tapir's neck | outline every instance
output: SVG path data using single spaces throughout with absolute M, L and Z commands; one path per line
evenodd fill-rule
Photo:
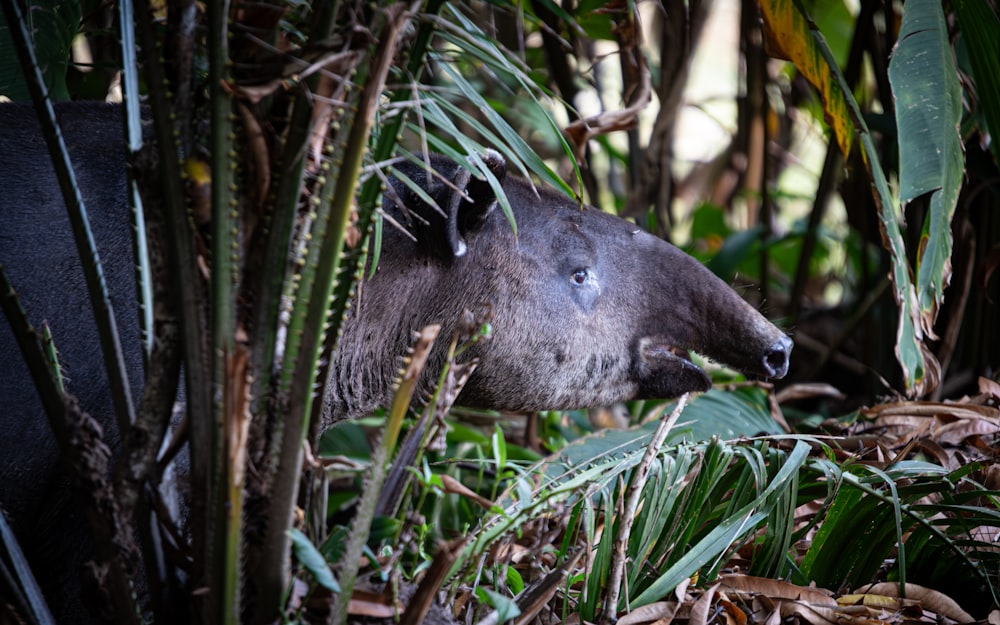
M 442 299 L 429 292 L 429 282 L 421 279 L 420 273 L 434 269 L 417 264 L 406 267 L 391 267 L 392 260 L 383 255 L 383 264 L 376 276 L 364 283 L 344 322 L 344 328 L 332 363 L 329 389 L 324 401 L 323 427 L 338 420 L 363 416 L 391 402 L 405 357 L 413 342 L 413 333 L 429 323 L 442 325 L 439 342 L 432 351 L 417 391 L 419 397 L 427 394 L 444 361 L 444 347 L 454 332 L 460 310 L 452 310 L 441 306 Z

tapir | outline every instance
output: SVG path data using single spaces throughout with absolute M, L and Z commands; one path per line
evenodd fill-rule
M 459 403 L 481 408 L 525 411 L 587 407 L 638 398 L 665 398 L 710 387 L 709 376 L 685 356 L 688 349 L 758 377 L 779 378 L 786 374 L 792 341 L 697 260 L 633 224 L 507 173 L 503 157 L 489 150 L 478 159 L 500 182 L 513 213 L 517 232 L 499 206 L 494 188 L 469 164 L 434 156 L 428 164 L 400 163 L 397 170 L 426 191 L 422 198 L 398 177 L 391 179 L 382 210 L 403 228 L 386 225 L 378 264 L 360 286 L 332 361 L 329 394 L 323 399 L 325 422 L 362 415 L 387 402 L 403 355 L 418 329 L 437 322 L 448 337 L 466 308 L 487 307 L 492 311 L 492 338 L 469 350 L 479 363 L 460 396 Z M 118 439 L 97 336 L 79 260 L 47 149 L 30 105 L 0 104 L 0 260 L 32 320 L 50 324 L 71 391 L 79 397 L 82 408 L 101 422 L 112 447 Z M 76 518 L 47 421 L 8 324 L 0 320 L 0 502 L 49 596 L 71 593 L 66 576 L 51 576 L 72 549 L 83 520 Z M 77 103 L 57 107 L 110 289 L 134 392 L 140 393 L 142 367 L 120 110 L 111 104 Z M 442 346 L 432 353 L 427 379 L 435 378 L 444 354 Z M 78 620 L 64 611 L 59 620 Z
M 710 378 L 686 356 L 689 349 L 760 378 L 780 378 L 786 374 L 792 341 L 703 265 L 674 246 L 629 222 L 506 174 L 506 162 L 497 152 L 489 151 L 479 159 L 501 181 L 518 229 L 515 234 L 489 183 L 453 161 L 437 156 L 425 165 L 408 162 L 397 166 L 400 175 L 418 183 L 435 202 L 431 205 L 395 176 L 385 209 L 406 231 L 387 227 L 377 271 L 363 285 L 348 318 L 334 360 L 334 381 L 325 400 L 332 416 L 365 414 L 384 402 L 398 369 L 397 356 L 411 344 L 413 331 L 432 321 L 441 323 L 447 337 L 464 307 L 483 304 L 492 308 L 493 339 L 469 350 L 480 362 L 460 396 L 461 403 L 477 407 L 524 411 L 607 405 L 630 399 L 667 398 L 710 388 Z

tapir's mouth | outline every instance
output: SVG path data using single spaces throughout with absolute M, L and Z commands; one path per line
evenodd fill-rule
M 648 395 L 666 397 L 677 396 L 686 392 L 703 392 L 711 388 L 711 380 L 703 370 L 693 363 L 687 350 L 661 337 L 645 337 L 639 340 L 639 357 L 642 363 L 643 384 Z

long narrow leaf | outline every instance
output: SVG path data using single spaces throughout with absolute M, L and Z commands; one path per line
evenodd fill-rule
M 865 167 L 874 187 L 873 198 L 876 204 L 885 249 L 889 252 L 892 263 L 891 276 L 894 287 L 894 297 L 899 308 L 895 352 L 902 369 L 903 379 L 908 393 L 919 396 L 926 391 L 928 363 L 921 345 L 924 334 L 916 292 L 914 287 L 896 210 L 898 203 L 891 192 L 878 155 L 877 146 L 847 83 L 822 35 L 807 17 L 800 0 L 794 0 L 795 10 L 799 12 L 810 26 L 809 33 L 817 51 L 826 63 L 826 70 L 839 87 L 854 125 L 860 134 L 861 153 Z M 767 21 L 768 11 L 764 10 L 764 16 Z M 783 7 L 788 2 L 779 2 Z
M 951 4 L 955 11 L 961 31 L 961 38 L 967 48 L 977 93 L 991 138 L 990 147 L 996 164 L 1000 167 L 1000 95 L 1000 54 L 997 54 L 997 41 L 1000 41 L 1000 18 L 995 6 L 981 0 L 954 0 Z
M 9 588 L 5 586 L 5 594 L 8 598 L 22 604 L 22 608 L 27 611 L 26 616 L 38 625 L 51 625 L 55 622 L 28 563 L 4 514 L 0 511 L 0 565 L 6 572 L 9 564 L 13 577 L 3 580 L 17 583 L 17 588 Z M 5 297 L 3 284 L 6 280 L 0 275 L 0 297 Z M 2 274 L 2 266 L 0 266 L 0 274 Z M 18 618 L 13 615 L 12 620 Z
M 213 408 L 212 451 L 214 461 L 210 473 L 209 491 L 214 509 L 209 518 L 211 540 L 206 554 L 209 574 L 220 591 L 209 596 L 214 603 L 211 609 L 220 623 L 236 625 L 240 615 L 242 580 L 241 558 L 242 554 L 243 490 L 247 417 L 241 410 L 246 408 L 238 396 L 245 394 L 246 374 L 245 362 L 237 356 L 235 288 L 240 268 L 236 260 L 236 229 L 234 183 L 235 170 L 232 120 L 233 106 L 231 92 L 223 86 L 229 79 L 229 21 L 224 5 L 212 2 L 207 9 L 210 110 L 210 140 L 212 259 L 211 299 L 212 385 Z
M 887 71 L 894 94 L 900 158 L 900 198 L 904 205 L 918 197 L 930 194 L 930 209 L 924 223 L 917 263 L 917 296 L 925 333 L 933 338 L 932 327 L 951 275 L 951 223 L 964 175 L 964 153 L 958 130 L 962 115 L 961 90 L 942 5 L 938 0 L 909 0 L 903 7 L 903 17 L 899 40 Z

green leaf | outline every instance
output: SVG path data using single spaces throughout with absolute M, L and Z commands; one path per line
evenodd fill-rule
M 883 245 L 890 254 L 892 265 L 890 274 L 894 287 L 894 298 L 899 308 L 895 351 L 907 392 L 912 396 L 925 393 L 927 365 L 921 345 L 925 330 L 896 211 L 897 202 L 890 189 L 874 139 L 847 83 L 821 33 L 815 28 L 797 0 L 762 0 L 760 4 L 771 45 L 794 62 L 798 70 L 814 84 L 822 97 L 826 116 L 833 128 L 841 151 L 847 156 L 856 128 L 859 134 L 862 160 L 873 185 L 873 194 L 883 235 Z
M 476 595 L 483 603 L 492 607 L 498 612 L 496 623 L 503 623 L 520 615 L 521 612 L 514 600 L 504 595 L 485 587 L 480 586 L 476 588 Z
M 525 586 L 524 581 L 517 569 L 512 566 L 508 566 L 506 569 L 506 582 L 511 591 L 516 595 L 522 592 Z
M 996 164 L 1000 167 L 1000 56 L 997 52 L 997 43 L 1000 39 L 1000 17 L 997 13 L 995 7 L 991 10 L 990 4 L 979 0 L 953 0 L 952 4 L 958 19 L 961 40 L 967 49 L 979 103 L 983 110 L 987 127 L 992 139 L 990 146 Z
M 291 528 L 288 532 L 296 559 L 310 572 L 317 583 L 333 592 L 340 592 L 340 588 L 323 556 L 307 537 L 299 529 Z
M 320 436 L 317 452 L 318 457 L 327 458 L 342 455 L 361 462 L 368 462 L 371 457 L 371 447 L 365 431 L 365 425 L 359 420 L 346 420 L 335 423 L 324 431 Z M 385 422 L 381 420 L 380 426 Z
M 719 561 L 726 551 L 730 549 L 739 538 L 754 530 L 767 519 L 773 507 L 783 500 L 783 494 L 798 483 L 797 475 L 808 458 L 809 445 L 799 439 L 787 455 L 775 455 L 770 459 L 780 467 L 769 482 L 763 474 L 754 477 L 757 493 L 749 493 L 754 498 L 738 499 L 735 494 L 730 501 L 730 505 L 739 505 L 738 509 L 726 510 L 718 523 L 636 598 L 630 602 L 633 608 L 661 599 L 681 582 L 713 560 Z M 725 492 L 748 494 L 747 489 L 725 488 Z M 711 464 L 707 453 L 703 473 Z M 752 468 L 750 463 L 744 462 L 737 465 Z M 748 458 L 748 454 L 739 454 L 744 458 Z
M 701 541 L 687 552 L 638 596 L 630 604 L 634 608 L 651 603 L 665 596 L 704 565 L 724 552 L 741 536 L 755 528 L 767 518 L 767 513 L 749 510 L 739 516 L 729 516 L 718 525 Z
M 70 99 L 66 83 L 66 75 L 72 42 L 78 30 L 81 17 L 80 3 L 61 0 L 33 0 L 26 8 L 25 12 L 29 25 L 36 57 L 49 93 L 54 100 L 63 101 Z M 0 93 L 14 101 L 26 101 L 31 100 L 17 55 L 12 53 L 13 45 L 4 14 L 0 11 L 0 49 L 8 52 L 0 56 Z
M 958 130 L 962 115 L 961 90 L 944 14 L 939 0 L 910 0 L 905 3 L 899 40 L 888 69 L 895 100 L 900 160 L 900 199 L 904 203 L 930 193 L 930 209 L 925 220 L 918 257 L 917 295 L 925 331 L 931 329 L 951 274 L 951 224 L 964 174 L 963 148 Z
M 504 141 L 498 143 L 497 148 L 503 151 L 521 170 L 523 174 L 528 175 L 522 162 L 528 166 L 533 172 L 543 177 L 548 183 L 572 196 L 572 194 L 565 182 L 548 167 L 531 147 L 520 136 L 500 114 L 496 112 L 493 108 L 470 82 L 449 64 L 441 64 L 442 68 L 460 90 L 489 122 L 500 135 Z
M 764 225 L 757 225 L 750 229 L 737 231 L 726 238 L 724 244 L 708 263 L 708 268 L 725 281 L 731 281 L 741 263 L 759 246 L 761 238 L 765 231 Z

